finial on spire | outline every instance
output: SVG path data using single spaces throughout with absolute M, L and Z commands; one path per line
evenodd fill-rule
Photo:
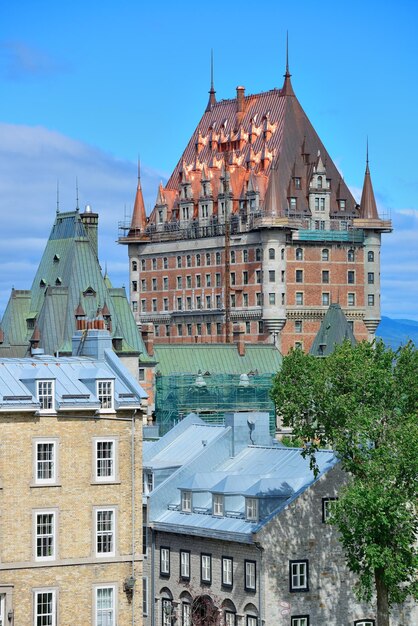
M 214 73 L 213 53 L 213 49 L 211 49 L 211 82 L 209 94 L 209 100 L 206 109 L 206 111 L 208 111 L 212 108 L 215 103 L 216 105 L 216 98 L 215 94 L 216 94 L 214 87 L 214 77 L 213 79 Z
M 366 171 L 369 171 L 369 154 L 368 139 L 368 135 L 366 138 Z
M 137 164 L 138 170 L 138 186 L 140 183 L 140 156 L 138 153 L 138 166 Z
M 291 76 L 289 72 L 289 58 L 288 39 L 288 29 L 286 32 L 286 72 L 285 77 L 289 77 Z
M 295 96 L 294 94 L 290 79 L 291 75 L 289 69 L 289 49 L 288 30 L 286 33 L 286 70 L 284 76 L 284 83 L 281 91 L 283 95 Z
M 57 192 L 56 207 L 56 211 L 57 215 L 58 215 L 60 211 L 59 208 L 59 179 L 57 179 Z
M 79 198 L 78 181 L 78 177 L 76 177 L 76 211 L 79 211 Z

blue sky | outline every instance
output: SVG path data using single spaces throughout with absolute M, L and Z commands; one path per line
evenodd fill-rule
M 208 96 L 210 49 L 214 49 L 217 99 L 234 97 L 236 85 L 243 84 L 248 94 L 281 86 L 284 69 L 286 30 L 289 30 L 291 72 L 294 89 L 301 103 L 355 195 L 359 195 L 364 177 L 366 136 L 369 140 L 372 178 L 380 212 L 391 217 L 396 231 L 384 237 L 382 256 L 382 314 L 418 319 L 418 175 L 416 166 L 418 91 L 416 76 L 418 5 L 414 0 L 353 2 L 252 2 L 172 2 L 144 3 L 137 0 L 70 2 L 20 0 L 0 3 L 0 216 L 3 224 L 0 251 L 0 312 L 4 309 L 11 288 L 29 288 L 56 211 L 56 184 L 60 181 L 60 210 L 73 210 L 76 200 L 75 181 L 78 177 L 80 206 L 90 203 L 100 214 L 100 257 L 115 285 L 127 284 L 127 249 L 116 244 L 118 222 L 131 212 L 136 186 L 136 159 L 140 152 L 145 200 L 149 210 L 155 200 L 158 182 L 170 174 L 206 106 Z

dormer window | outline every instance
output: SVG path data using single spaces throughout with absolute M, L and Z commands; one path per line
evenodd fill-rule
M 113 410 L 113 380 L 101 380 L 97 382 L 97 396 L 100 403 L 100 408 L 103 410 Z
M 258 521 L 258 500 L 255 498 L 246 498 L 245 503 L 245 515 L 247 520 L 250 521 Z
M 41 279 L 40 282 L 40 286 L 41 288 L 45 288 L 46 286 L 46 281 L 43 279 Z
M 181 510 L 184 512 L 190 513 L 192 510 L 192 492 L 190 491 L 182 491 L 181 496 Z
M 315 210 L 318 211 L 324 212 L 325 210 L 325 198 L 321 198 L 317 197 L 315 199 Z
M 317 189 L 322 189 L 323 187 L 323 181 L 322 176 L 318 176 L 317 179 Z
M 300 177 L 296 177 L 295 179 L 294 177 L 294 183 L 295 189 L 301 189 L 301 179 Z
M 212 512 L 214 516 L 223 516 L 224 512 L 224 499 L 223 495 L 219 494 L 213 494 L 212 505 Z
M 295 197 L 291 197 L 290 199 L 289 197 L 289 208 L 291 211 L 295 211 L 297 207 L 297 200 Z
M 40 405 L 40 411 L 45 411 L 52 412 L 55 410 L 54 395 L 54 380 L 38 380 L 37 383 L 37 399 Z
M 189 207 L 182 207 L 182 217 L 183 221 L 188 220 L 189 220 Z
M 152 471 L 144 471 L 143 476 L 143 489 L 144 495 L 147 495 L 153 491 L 154 485 L 153 475 Z
M 58 286 L 60 286 L 62 283 L 62 279 L 59 277 L 58 276 L 55 282 L 55 285 Z
M 92 287 L 88 287 L 83 293 L 83 296 L 85 297 L 92 296 L 90 297 L 94 297 L 96 296 L 96 292 L 95 291 Z
M 158 213 L 158 222 L 159 224 L 163 223 L 163 210 L 159 210 Z
M 339 200 L 339 207 L 340 211 L 345 211 L 346 209 L 346 201 L 344 200 Z
M 53 263 L 59 263 L 60 258 L 58 254 L 54 254 L 53 261 Z

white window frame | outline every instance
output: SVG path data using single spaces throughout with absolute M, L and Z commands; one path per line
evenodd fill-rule
M 95 508 L 95 550 L 96 557 L 101 558 L 106 558 L 115 556 L 116 552 L 116 509 L 113 507 L 102 507 L 98 508 Z M 99 538 L 102 538 L 102 544 L 107 545 L 110 537 L 110 550 L 99 550 Z M 105 513 L 110 513 L 109 519 L 100 521 L 101 514 Z M 108 527 L 99 528 L 99 524 L 103 524 L 110 521 L 110 526 Z M 103 541 L 106 536 L 107 538 L 104 543 Z
M 34 553 L 35 561 L 39 562 L 52 561 L 56 560 L 57 556 L 57 510 L 45 509 L 40 510 L 35 510 L 33 514 L 34 518 Z M 38 539 L 41 543 L 47 541 L 49 537 L 51 541 L 52 551 L 50 554 L 38 554 Z M 43 523 L 40 518 L 42 516 L 51 516 L 51 521 L 50 523 L 51 527 L 49 532 L 39 532 L 39 525 Z M 45 544 L 41 551 L 45 551 Z M 45 519 L 44 523 L 49 524 Z
M 258 618 L 255 616 L 251 615 L 247 615 L 246 618 L 246 626 L 258 626 Z
M 183 601 L 182 603 L 181 614 L 181 626 L 192 626 L 192 608 L 190 603 L 188 602 Z
M 104 623 L 107 626 L 116 626 L 117 622 L 116 617 L 117 597 L 116 586 L 113 584 L 108 585 L 102 585 L 94 587 L 94 619 L 95 617 L 94 626 L 103 626 Z M 99 607 L 99 592 L 105 590 L 111 591 L 111 607 Z M 104 617 L 107 621 L 102 621 Z
M 182 512 L 191 513 L 192 511 L 192 492 L 188 490 L 183 490 L 181 493 L 181 508 Z
M 304 304 L 304 292 L 301 292 L 299 291 L 295 293 L 295 302 L 296 306 L 303 306 Z
M 309 615 L 299 615 L 295 616 L 291 616 L 291 626 L 309 626 Z
M 222 557 L 222 567 L 221 578 L 222 586 L 233 587 L 233 557 Z
M 148 578 L 143 576 L 142 581 L 142 588 L 143 592 L 142 597 L 142 612 L 143 616 L 147 616 L 148 614 Z
M 55 413 L 55 379 L 43 379 L 36 381 L 36 385 L 37 399 L 40 405 L 40 409 L 39 409 L 41 413 Z
M 39 588 L 33 590 L 33 622 L 34 626 L 38 625 L 38 617 L 52 617 L 51 626 L 57 626 L 57 590 L 53 588 Z M 40 614 L 38 611 L 38 597 L 45 594 L 51 595 L 51 610 L 46 613 Z
M 100 379 L 102 380 L 97 380 L 96 385 L 97 398 L 98 398 L 100 405 L 100 412 L 114 412 L 114 381 L 111 379 Z
M 245 514 L 246 520 L 251 521 L 258 521 L 258 500 L 255 498 L 245 498 Z
M 355 306 L 355 293 L 353 292 L 348 292 L 347 295 L 347 306 Z
M 58 470 L 58 439 L 43 438 L 41 439 L 34 439 L 33 443 L 34 465 L 34 484 L 44 486 L 57 484 Z M 39 446 L 52 445 L 52 459 L 41 459 L 39 455 Z M 46 477 L 40 477 L 39 474 L 44 472 L 41 470 L 49 465 L 50 463 L 50 476 Z
M 117 442 L 115 438 L 98 438 L 94 440 L 94 476 L 95 482 L 116 482 L 117 470 L 116 464 L 117 456 Z M 100 444 L 112 444 L 112 453 L 110 458 L 100 457 L 98 448 Z M 111 472 L 107 474 L 99 475 L 99 468 L 100 458 L 104 464 L 105 463 L 110 461 Z
M 236 613 L 232 611 L 226 610 L 224 611 L 225 625 L 226 626 L 235 626 L 236 624 Z
M 170 549 L 169 547 L 161 546 L 160 549 L 160 575 L 165 577 L 170 576 Z
M 246 591 L 256 591 L 257 581 L 256 562 L 252 560 L 244 560 L 244 587 Z
M 6 594 L 0 593 L 0 626 L 5 626 L 6 622 L 6 617 L 5 613 L 6 607 Z
M 305 591 L 309 591 L 308 568 L 308 560 L 304 560 L 296 561 L 289 561 L 289 586 L 291 592 Z
M 357 620 L 354 622 L 354 626 L 375 626 L 375 622 L 376 623 L 374 619 L 366 619 L 362 620 Z
M 191 561 L 191 555 L 190 551 L 186 550 L 180 550 L 180 578 L 184 580 L 190 580 L 191 570 L 190 571 Z
M 212 494 L 212 514 L 215 516 L 220 517 L 224 515 L 224 498 L 223 494 Z
M 329 521 L 330 516 L 332 512 L 332 504 L 330 507 L 330 503 L 335 503 L 338 499 L 337 497 L 326 497 L 322 498 L 322 522 L 324 523 L 328 523 Z
M 162 622 L 162 626 L 172 626 L 173 610 L 173 601 L 169 598 L 162 598 L 161 602 Z
M 211 584 L 212 580 L 212 555 L 205 553 L 201 553 L 201 582 L 207 584 Z

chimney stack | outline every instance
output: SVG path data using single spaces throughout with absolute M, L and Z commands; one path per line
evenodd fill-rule
M 245 356 L 245 349 L 244 334 L 245 332 L 243 324 L 238 323 L 233 325 L 233 339 L 237 346 L 239 356 Z
M 245 87 L 241 86 L 236 87 L 237 99 L 237 119 L 240 123 L 244 115 L 244 103 L 245 91 Z
M 148 356 L 154 356 L 154 325 L 151 323 L 142 324 L 142 336 Z

